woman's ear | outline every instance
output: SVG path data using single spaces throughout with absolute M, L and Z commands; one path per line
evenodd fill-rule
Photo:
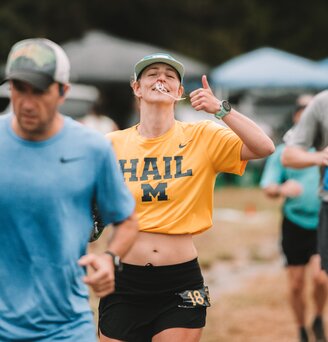
M 183 85 L 180 85 L 178 93 L 179 97 L 183 97 L 182 96 L 184 93 L 184 89 Z
M 140 86 L 140 85 L 139 81 L 133 81 L 131 84 L 131 86 L 133 90 L 134 95 L 139 98 L 141 97 Z

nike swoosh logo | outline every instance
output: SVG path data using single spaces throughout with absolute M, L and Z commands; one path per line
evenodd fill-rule
M 60 160 L 61 163 L 66 163 L 78 161 L 84 158 L 85 157 L 75 157 L 69 158 L 61 157 Z
M 179 148 L 183 148 L 193 140 L 194 139 L 191 139 L 187 141 L 186 140 L 184 144 L 182 143 L 179 144 Z

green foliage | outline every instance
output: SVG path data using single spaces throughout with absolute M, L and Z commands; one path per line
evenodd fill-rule
M 328 33 L 326 18 L 328 3 L 324 0 L 319 0 L 310 4 L 305 0 L 294 1 L 236 0 L 192 0 L 184 1 L 168 0 L 164 1 L 152 0 L 122 0 L 118 1 L 98 0 L 44 0 L 40 1 L 20 0 L 2 0 L 0 10 L 0 62 L 4 62 L 11 45 L 21 38 L 37 36 L 47 37 L 61 43 L 80 37 L 89 29 L 100 29 L 117 36 L 136 40 L 179 52 L 209 64 L 215 66 L 237 55 L 262 46 L 271 46 L 314 59 L 326 58 L 328 54 L 328 46 L 322 40 Z

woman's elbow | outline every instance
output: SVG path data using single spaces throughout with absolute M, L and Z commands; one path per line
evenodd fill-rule
M 251 148 L 245 145 L 244 144 L 241 153 L 241 160 L 248 160 L 265 158 L 271 154 L 275 151 L 275 147 L 273 143 L 265 143 L 261 142 L 263 143 L 259 143 Z
M 275 146 L 272 140 L 271 139 L 268 147 L 268 154 L 266 155 L 270 155 L 274 153 L 275 151 Z
M 260 156 L 261 158 L 266 157 L 274 153 L 275 151 L 275 146 L 272 140 L 270 138 L 267 142 L 263 143 L 263 145 L 261 147 L 261 151 Z

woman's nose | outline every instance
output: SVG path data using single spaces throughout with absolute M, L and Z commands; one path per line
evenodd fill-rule
M 164 73 L 160 73 L 158 76 L 158 80 L 164 82 L 166 78 L 165 79 L 165 74 Z

